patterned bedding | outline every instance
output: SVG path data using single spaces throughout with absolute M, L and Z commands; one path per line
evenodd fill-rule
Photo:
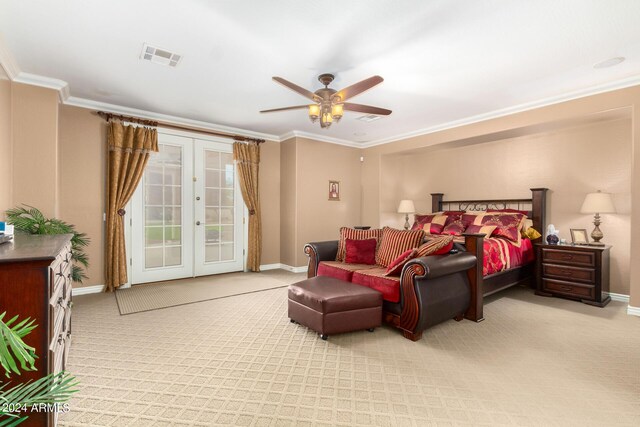
M 522 239 L 520 247 L 505 239 L 501 238 L 484 238 L 483 276 L 486 276 L 510 269 L 525 265 L 533 261 L 535 256 L 531 240 L 527 238 Z

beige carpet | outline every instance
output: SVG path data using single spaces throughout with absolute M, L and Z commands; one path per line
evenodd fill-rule
M 286 289 L 282 288 L 120 317 L 114 299 L 105 293 L 74 298 L 73 337 L 68 369 L 80 378 L 80 392 L 71 400 L 71 412 L 61 416 L 62 426 L 370 426 L 503 426 L 640 426 L 640 319 L 626 314 L 624 303 L 614 302 L 603 309 L 565 300 L 537 297 L 529 289 L 512 289 L 490 298 L 485 308 L 486 321 L 480 323 L 448 321 L 426 331 L 421 341 L 412 343 L 390 328 L 332 336 L 325 342 L 302 326 L 289 323 L 286 313 Z
M 270 270 L 258 273 L 232 273 L 186 279 L 135 285 L 130 288 L 118 290 L 115 294 L 119 310 L 121 315 L 130 314 L 188 304 L 281 287 L 285 287 L 294 282 L 306 278 L 306 273 L 295 274 L 280 270 Z

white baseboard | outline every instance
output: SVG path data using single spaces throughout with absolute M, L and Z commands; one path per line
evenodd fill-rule
M 264 271 L 278 269 L 282 269 L 295 273 L 299 273 L 306 272 L 307 270 L 307 266 L 293 267 L 285 264 L 280 263 L 276 263 L 272 264 L 261 265 L 259 270 Z
M 629 315 L 640 316 L 640 307 L 634 307 L 630 305 L 629 305 L 627 309 L 627 314 Z
M 307 266 L 305 266 L 295 267 L 284 264 L 281 264 L 281 268 L 288 271 L 295 273 L 302 273 L 307 271 Z
M 103 292 L 104 288 L 104 285 L 95 285 L 93 286 L 89 286 L 76 288 L 72 288 L 72 295 L 75 296 L 90 294 L 99 293 Z
M 611 293 L 610 291 L 609 296 L 610 296 L 611 300 L 616 301 L 624 302 L 628 303 L 629 301 L 629 295 L 615 293 Z
M 260 270 L 263 271 L 273 270 L 282 268 L 282 264 L 278 263 L 273 263 L 275 264 L 270 264 L 260 265 Z

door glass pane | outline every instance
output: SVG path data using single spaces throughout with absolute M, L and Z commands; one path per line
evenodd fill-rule
M 182 215 L 183 211 L 182 200 L 182 165 L 183 155 L 181 146 L 158 143 L 159 152 L 152 154 L 143 176 L 144 224 L 145 259 L 144 267 L 148 269 L 179 265 L 183 264 L 182 255 Z
M 234 251 L 234 188 L 236 175 L 232 154 L 205 149 L 204 175 L 205 199 L 205 262 L 209 263 L 234 260 L 235 256 Z

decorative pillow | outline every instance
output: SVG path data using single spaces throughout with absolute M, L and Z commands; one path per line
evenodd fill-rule
M 476 234 L 485 234 L 485 237 L 490 237 L 496 228 L 496 226 L 494 225 L 482 225 L 470 224 L 465 231 L 465 233 Z
M 404 252 L 389 265 L 386 271 L 385 276 L 400 275 L 403 267 L 409 260 L 415 258 L 416 254 L 416 249 L 410 249 Z
M 465 215 L 463 211 L 460 213 L 452 213 L 447 216 L 447 220 L 441 234 L 446 234 L 450 235 L 459 236 L 464 232 L 466 228 L 472 221 L 470 217 L 476 217 L 473 215 Z
M 382 229 L 358 230 L 346 227 L 342 227 L 340 230 L 340 238 L 338 247 L 338 251 L 336 257 L 336 261 L 344 262 L 345 258 L 346 250 L 346 240 L 349 239 L 354 240 L 377 239 L 378 243 L 379 243 L 382 232 Z
M 345 243 L 346 251 L 345 262 L 351 264 L 362 264 L 375 265 L 375 255 L 377 244 L 377 239 L 366 239 L 362 240 L 346 239 Z
M 480 219 L 482 225 L 495 225 L 496 227 L 492 234 L 493 237 L 502 237 L 515 243 L 519 247 L 521 243 L 521 235 L 520 233 L 524 222 L 525 216 L 517 213 L 513 213 L 511 214 L 487 214 Z M 477 220 L 474 224 L 478 225 Z
M 532 227 L 529 227 L 529 228 L 525 230 L 524 229 L 522 233 L 522 237 L 528 238 L 531 240 L 539 239 L 538 238 L 542 236 L 539 232 Z
M 423 229 L 423 225 L 426 223 L 430 223 L 437 214 L 416 214 L 418 213 L 414 214 L 414 222 L 411 228 L 411 230 L 416 230 Z
M 447 218 L 447 216 L 443 215 L 435 215 L 430 222 L 424 223 L 422 228 L 427 235 L 437 235 L 441 234 L 444 228 Z
M 517 213 L 526 216 L 529 214 L 529 211 L 523 210 L 514 209 L 510 209 L 506 208 L 508 209 L 487 209 L 488 214 L 489 213 Z
M 382 228 L 382 235 L 379 247 L 376 253 L 376 264 L 387 268 L 399 255 L 408 250 L 419 246 L 424 236 L 424 230 L 399 230 L 388 227 Z
M 454 237 L 451 235 L 446 236 L 442 236 L 436 237 L 418 247 L 416 255 L 418 257 L 422 257 L 432 255 L 439 255 L 448 253 L 452 249 L 453 245 L 453 241 Z

